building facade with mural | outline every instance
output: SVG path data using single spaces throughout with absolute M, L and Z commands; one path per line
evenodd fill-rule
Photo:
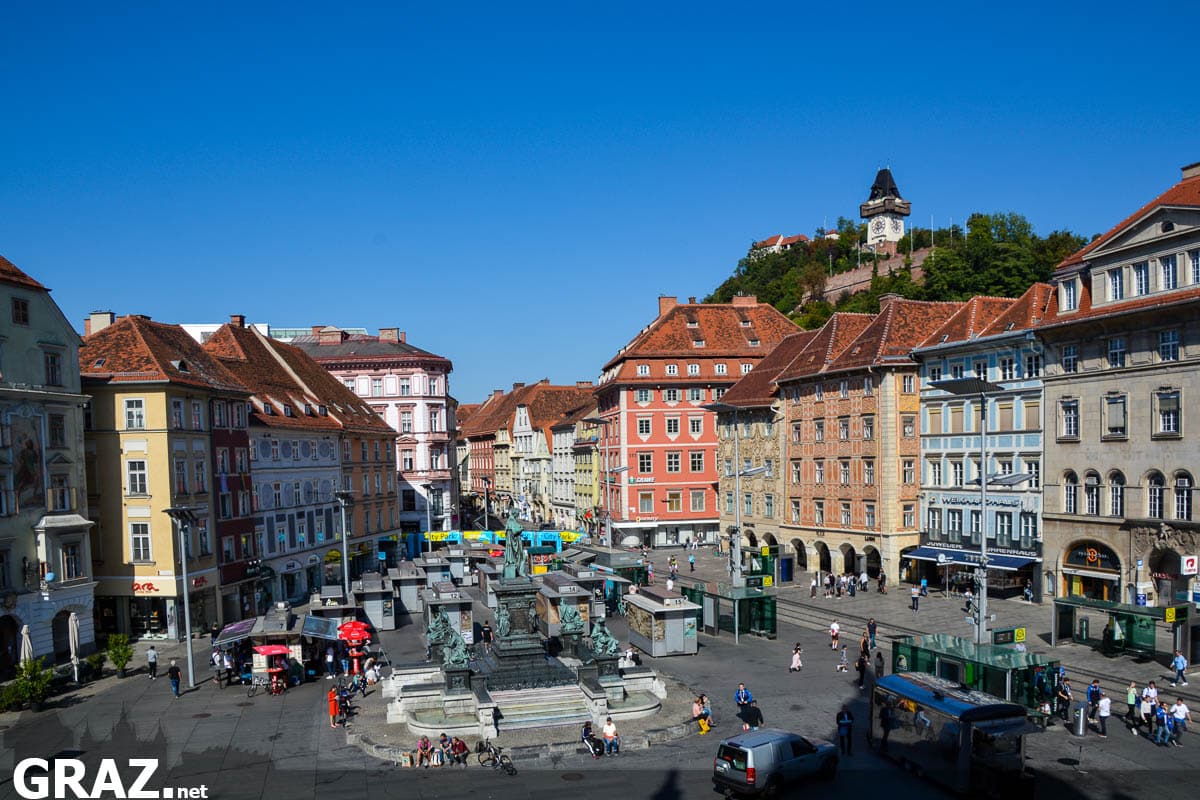
M 78 363 L 79 337 L 51 297 L 49 289 L 0 256 L 0 294 L 5 323 L 0 326 L 0 676 L 6 676 L 19 662 L 21 629 L 28 625 L 34 654 L 58 661 L 69 656 L 69 617 L 74 612 L 79 625 L 81 652 L 94 650 L 94 586 L 91 537 L 84 468 L 84 409 L 88 398 L 82 394 Z

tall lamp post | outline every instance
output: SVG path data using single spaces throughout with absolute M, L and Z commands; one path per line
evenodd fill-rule
M 988 472 L 988 396 L 1006 391 L 1005 386 L 976 378 L 962 378 L 930 382 L 930 386 L 958 396 L 977 396 L 980 403 L 981 462 L 979 468 L 981 529 L 980 566 L 976 571 L 978 579 L 977 615 L 975 625 L 975 644 L 988 644 L 987 627 L 988 578 L 987 533 L 988 523 L 987 490 L 990 479 Z
M 427 483 L 422 485 L 422 487 L 425 491 L 426 519 L 427 523 L 426 531 L 428 532 L 432 531 L 431 502 L 431 496 L 433 488 L 432 484 Z
M 174 506 L 166 509 L 165 513 L 173 520 L 179 533 L 179 541 L 183 600 L 184 608 L 185 641 L 189 688 L 195 688 L 194 658 L 191 637 L 190 593 L 188 563 L 187 532 L 198 519 L 192 507 Z
M 490 519 L 490 504 L 489 491 L 491 483 L 491 479 L 487 477 L 483 477 L 482 480 L 484 484 L 484 530 L 491 530 Z
M 348 545 L 349 531 L 347 525 L 347 508 L 353 504 L 353 493 L 347 490 L 339 490 L 334 492 L 334 496 L 340 507 L 340 511 L 342 530 L 342 558 L 344 602 L 350 603 L 351 594 L 349 563 L 349 550 Z

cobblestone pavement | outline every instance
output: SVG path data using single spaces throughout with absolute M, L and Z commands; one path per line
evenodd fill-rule
M 865 725 L 865 698 L 846 674 L 836 673 L 822 619 L 838 616 L 849 638 L 867 616 L 878 619 L 882 647 L 901 627 L 968 634 L 957 599 L 927 598 L 915 618 L 900 593 L 809 601 L 806 580 L 800 586 L 780 589 L 781 604 L 796 606 L 801 626 L 782 623 L 777 640 L 700 636 L 700 655 L 647 660 L 650 665 L 692 690 L 710 694 L 718 724 L 713 737 L 687 736 L 596 762 L 570 748 L 541 753 L 528 745 L 574 740 L 573 729 L 552 729 L 500 742 L 518 752 L 519 774 L 513 779 L 481 769 L 403 770 L 369 756 L 352 742 L 356 735 L 386 728 L 382 698 L 376 691 L 360 702 L 363 710 L 346 731 L 329 729 L 325 715 L 326 681 L 307 684 L 279 697 L 249 697 L 239 688 L 217 689 L 207 681 L 173 701 L 165 680 L 149 681 L 143 673 L 121 680 L 111 676 L 58 699 L 43 713 L 0 714 L 0 800 L 17 796 L 11 775 L 21 758 L 75 754 L 93 771 L 101 757 L 152 757 L 163 764 L 151 786 L 206 786 L 212 798 L 403 797 L 538 797 L 673 798 L 712 797 L 708 779 L 718 738 L 738 731 L 732 695 L 738 681 L 745 681 L 763 708 L 767 724 L 826 739 L 832 735 L 834 714 L 844 702 Z M 1200 746 L 1189 733 L 1182 749 L 1160 749 L 1113 722 L 1109 738 L 1070 736 L 1061 724 L 1029 739 L 1030 766 L 1038 775 L 1034 797 L 1133 798 L 1176 794 L 1200 774 Z M 1129 680 L 1158 680 L 1171 695 L 1165 667 L 1124 658 L 1109 659 L 1071 643 L 1052 649 L 1038 637 L 1049 628 L 1049 608 L 1016 601 L 993 601 L 998 626 L 1026 625 L 1032 634 L 1031 649 L 1048 651 L 1061 660 L 1081 686 L 1096 675 L 1113 692 Z M 835 782 L 805 787 L 805 797 L 863 796 L 883 791 L 900 797 L 940 798 L 941 791 L 868 752 L 859 730 L 854 757 L 844 759 Z M 424 659 L 416 624 L 381 637 L 393 660 Z M 702 578 L 722 577 L 724 560 L 701 550 L 697 573 Z M 787 672 L 788 655 L 795 641 L 805 647 L 804 672 Z M 157 643 L 163 659 L 182 656 L 182 645 Z M 677 710 L 669 710 L 644 724 L 667 728 Z M 624 640 L 623 622 L 613 622 L 613 633 Z M 1124 711 L 1123 695 L 1114 694 L 1117 714 Z M 665 557 L 655 554 L 660 576 L 665 574 Z M 197 643 L 198 663 L 202 663 L 207 641 Z M 133 664 L 141 664 L 142 643 Z

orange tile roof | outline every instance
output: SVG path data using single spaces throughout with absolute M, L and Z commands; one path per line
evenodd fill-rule
M 565 414 L 578 410 L 581 406 L 594 408 L 593 387 L 561 386 L 539 383 L 519 390 L 516 406 L 525 405 L 528 409 L 531 429 L 545 432 L 548 446 L 552 445 L 551 427 L 561 422 Z M 507 423 L 511 429 L 511 416 Z
M 678 304 L 656 319 L 625 346 L 604 367 L 605 372 L 623 361 L 641 357 L 670 357 L 706 359 L 724 357 L 749 357 L 760 358 L 787 336 L 800 330 L 797 326 L 771 305 L 759 302 L 753 297 L 740 297 L 728 304 Z M 704 341 L 704 347 L 695 347 L 694 341 Z M 751 339 L 760 342 L 757 346 L 750 346 Z
M 786 337 L 761 361 L 747 374 L 730 387 L 721 398 L 721 402 L 740 407 L 758 407 L 771 405 L 774 401 L 777 388 L 776 379 L 819 333 L 820 329 L 799 332 Z
M 493 436 L 497 430 L 505 424 L 505 420 L 510 418 L 516 406 L 516 395 L 517 389 L 511 392 L 489 396 L 461 429 L 461 435 L 467 438 L 475 438 Z
M 781 233 L 769 237 L 761 241 L 754 243 L 753 249 L 759 249 L 778 245 L 782 242 L 784 238 Z
M 0 282 L 7 283 L 33 289 L 46 290 L 44 286 L 18 268 L 11 262 L 2 256 L 0 256 Z
M 806 235 L 801 234 L 788 237 L 781 238 L 779 244 L 785 247 L 797 243 L 810 241 Z
M 976 296 L 968 300 L 941 325 L 930 334 L 924 341 L 919 343 L 916 347 L 927 347 L 950 342 L 964 342 L 979 337 L 985 329 L 993 323 L 997 317 L 1009 310 L 1017 301 L 1017 299 L 982 296 Z
M 482 404 L 478 403 L 470 403 L 466 404 L 460 404 L 455 411 L 455 418 L 458 429 L 461 432 L 469 419 L 482 408 Z
M 805 378 L 822 372 L 845 347 L 869 326 L 876 315 L 856 313 L 838 312 L 832 315 L 807 344 L 779 374 L 775 379 L 776 383 Z
M 959 302 L 934 302 L 900 299 L 895 299 L 886 305 L 867 328 L 848 344 L 826 369 L 827 372 L 850 370 L 900 361 L 908 361 L 911 350 L 922 342 L 935 330 L 944 324 L 963 304 Z
M 182 327 L 153 321 L 141 315 L 128 315 L 83 339 L 79 354 L 81 376 L 86 381 L 110 383 L 136 383 L 163 382 L 211 390 L 248 394 L 246 387 L 215 357 L 207 353 Z
M 1078 306 L 1075 311 L 1061 312 L 1057 304 L 1057 293 L 1052 293 L 1045 318 L 1039 328 L 1055 327 L 1087 320 L 1092 320 L 1190 303 L 1200 300 L 1200 286 L 1191 286 L 1180 291 L 1163 292 L 1099 306 L 1094 306 L 1091 302 L 1090 288 L 1085 281 L 1083 290 L 1080 294 Z
M 1195 207 L 1200 206 L 1200 174 L 1183 180 L 1174 185 L 1094 240 L 1067 258 L 1059 264 L 1059 269 L 1069 268 L 1084 263 L 1088 255 L 1102 245 L 1110 241 L 1132 224 L 1160 206 L 1174 206 Z
M 1056 291 L 1053 285 L 1046 283 L 1035 283 L 1028 288 L 1009 308 L 1000 314 L 981 332 L 980 336 L 993 336 L 1013 330 L 1027 330 L 1039 326 L 1052 315 L 1056 299 Z

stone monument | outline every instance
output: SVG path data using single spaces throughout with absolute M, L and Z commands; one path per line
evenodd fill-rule
M 509 516 L 505 531 L 505 550 L 502 574 L 494 589 L 497 602 L 495 614 L 495 651 L 497 668 L 489 677 L 489 686 L 524 685 L 546 680 L 547 670 L 554 671 L 548 663 L 542 638 L 538 632 L 534 598 L 538 587 L 530 578 L 526 547 L 522 538 L 522 527 L 514 509 Z

